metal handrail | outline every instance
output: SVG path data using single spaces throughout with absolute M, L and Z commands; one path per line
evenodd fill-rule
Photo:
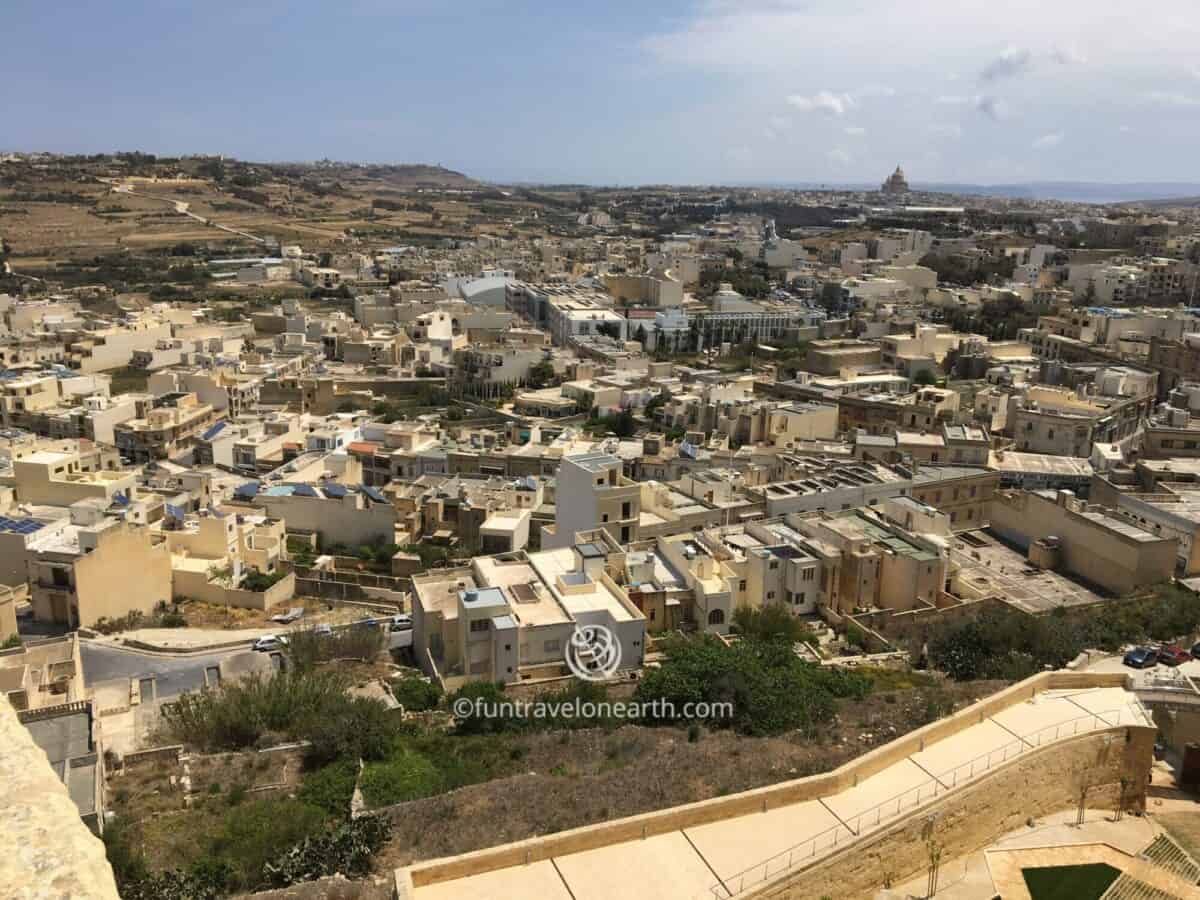
M 1084 715 L 1036 730 L 934 776 L 918 785 L 891 797 L 856 815 L 852 827 L 849 821 L 837 824 L 730 876 L 711 886 L 706 895 L 718 900 L 728 900 L 741 894 L 748 888 L 765 882 L 771 874 L 771 865 L 786 855 L 787 863 L 776 869 L 775 874 L 786 872 L 796 864 L 816 857 L 818 849 L 831 849 L 838 845 L 840 831 L 847 831 L 852 838 L 861 836 L 865 828 L 873 828 L 900 816 L 904 809 L 920 807 L 923 799 L 931 799 L 958 786 L 960 771 L 969 770 L 962 780 L 964 784 L 975 777 L 1024 753 L 1060 739 L 1080 734 L 1080 722 L 1094 723 L 1084 731 L 1091 731 L 1120 726 L 1122 715 L 1146 723 L 1149 716 L 1136 700 L 1137 712 L 1130 713 L 1127 706 Z M 911 805 L 905 803 L 904 798 L 916 791 L 916 797 Z M 884 811 L 895 804 L 895 812 L 884 817 Z M 748 881 L 750 875 L 758 875 L 761 869 L 761 876 Z M 925 791 L 932 786 L 932 791 L 926 796 Z M 1001 758 L 992 762 L 997 753 Z M 732 888 L 736 879 L 737 889 Z

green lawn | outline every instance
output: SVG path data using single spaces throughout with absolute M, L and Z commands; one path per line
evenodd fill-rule
M 1103 864 L 1090 864 L 1074 866 L 1027 868 L 1021 871 L 1032 900 L 1097 900 L 1120 875 L 1118 870 Z

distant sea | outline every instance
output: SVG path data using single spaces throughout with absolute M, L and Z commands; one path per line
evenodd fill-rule
M 1138 201 L 1156 201 L 1187 198 L 1200 198 L 1200 183 L 1148 182 L 1136 183 L 1064 182 L 1038 182 L 999 184 L 943 183 L 914 182 L 910 183 L 914 191 L 1038 200 L 1058 200 L 1077 203 L 1108 204 Z M 775 183 L 768 186 L 793 188 L 801 190 L 873 190 L 874 184 L 800 182 L 802 183 Z

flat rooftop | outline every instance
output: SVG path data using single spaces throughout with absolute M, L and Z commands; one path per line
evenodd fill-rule
M 985 530 L 958 534 L 951 546 L 951 561 L 959 566 L 957 577 L 974 589 L 989 595 L 996 595 L 1014 607 L 1031 614 L 1043 613 L 1059 607 L 1082 606 L 1103 602 L 1106 598 L 1085 585 L 1057 572 L 1039 569 L 1031 565 L 1024 554 L 1014 549 Z
M 1003 451 L 999 453 L 993 451 L 989 455 L 988 468 L 1003 472 L 1081 477 L 1090 478 L 1093 472 L 1089 459 L 1033 453 L 1010 451 Z
M 533 567 L 525 560 L 511 561 L 498 560 L 492 557 L 479 557 L 473 563 L 480 582 L 502 591 L 512 613 L 520 625 L 537 626 L 564 623 L 570 621 L 567 613 Z
M 574 547 L 565 547 L 554 550 L 543 551 L 529 555 L 529 561 L 566 611 L 575 617 L 583 613 L 605 611 L 616 621 L 632 621 L 634 616 L 611 590 L 599 581 L 589 579 L 585 582 L 592 590 L 567 593 L 561 592 L 557 587 L 558 578 L 576 573 Z

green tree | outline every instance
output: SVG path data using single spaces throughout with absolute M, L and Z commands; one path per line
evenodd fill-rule
M 792 644 L 813 639 L 813 633 L 801 620 L 791 615 L 787 608 L 779 604 L 770 604 L 757 609 L 749 606 L 742 606 L 735 611 L 732 624 L 735 632 L 748 638 L 771 641 L 778 640 Z

